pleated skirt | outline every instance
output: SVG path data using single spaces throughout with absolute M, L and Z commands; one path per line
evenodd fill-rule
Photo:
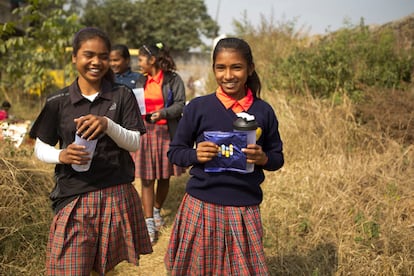
M 236 207 L 232 206 L 223 206 L 206 203 L 186 194 L 183 199 L 175 219 L 168 248 L 164 259 L 167 271 L 172 275 L 269 275 L 262 243 L 263 230 L 260 215 L 259 206 Z
M 136 265 L 139 264 L 140 255 L 152 253 L 152 248 L 146 227 L 139 196 L 136 190 L 132 184 L 121 184 L 115 186 L 87 193 L 76 198 L 55 215 L 50 228 L 46 262 L 47 275 L 89 275 L 92 270 L 97 272 L 101 275 L 112 269 L 119 263 L 125 260 Z
M 152 124 L 145 122 L 145 126 L 147 131 L 140 139 L 140 147 L 138 151 L 130 154 L 135 161 L 135 177 L 138 178 L 150 180 L 155 179 L 167 179 L 173 176 L 179 176 L 185 172 L 187 168 L 176 166 L 169 162 L 167 155 L 170 143 L 170 138 L 167 125 L 162 125 Z

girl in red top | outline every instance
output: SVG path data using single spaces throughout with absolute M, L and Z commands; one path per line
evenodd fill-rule
M 143 45 L 139 50 L 138 61 L 141 71 L 144 75 L 138 79 L 136 88 L 144 88 L 144 95 L 146 115 L 143 115 L 147 132 L 141 139 L 140 148 L 134 155 L 136 167 L 136 177 L 141 179 L 142 198 L 144 213 L 150 238 L 153 243 L 156 241 L 159 228 L 163 225 L 163 219 L 159 213 L 167 196 L 169 188 L 170 176 L 174 175 L 178 176 L 186 170 L 180 167 L 174 166 L 170 163 L 167 157 L 167 152 L 169 147 L 170 141 L 173 137 L 185 104 L 185 86 L 180 76 L 175 72 L 176 66 L 174 61 L 165 46 L 158 42 L 156 45 Z M 155 180 L 157 180 L 157 186 L 155 191 Z

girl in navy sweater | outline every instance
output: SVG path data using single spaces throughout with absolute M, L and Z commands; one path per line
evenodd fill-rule
M 264 170 L 274 171 L 282 167 L 284 162 L 282 143 L 278 129 L 278 121 L 272 107 L 260 98 L 261 82 L 256 72 L 250 47 L 245 41 L 237 38 L 223 38 L 217 44 L 213 53 L 213 69 L 218 86 L 214 93 L 194 99 L 185 108 L 175 136 L 170 145 L 168 156 L 171 162 L 180 166 L 192 166 L 186 192 L 175 219 L 165 260 L 167 270 L 173 275 L 269 275 L 265 259 L 262 240 L 263 232 L 259 206 L 263 197 L 260 185 L 264 180 Z M 204 139 L 204 131 L 218 131 L 231 132 L 238 112 L 246 112 L 254 116 L 259 126 L 256 144 L 250 144 L 242 150 L 246 155 L 247 163 L 255 164 L 254 172 L 242 174 L 234 171 L 214 172 L 205 172 L 205 164 L 219 154 L 219 145 Z

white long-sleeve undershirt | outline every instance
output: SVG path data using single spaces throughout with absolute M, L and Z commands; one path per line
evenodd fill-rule
M 139 149 L 140 136 L 140 132 L 138 131 L 133 130 L 129 130 L 114 122 L 111 119 L 107 118 L 108 122 L 108 126 L 106 132 L 107 135 L 120 147 L 130 152 L 131 152 L 135 151 Z
M 34 149 L 35 156 L 40 160 L 47 163 L 57 164 L 61 163 L 59 160 L 59 156 L 61 151 L 63 151 L 61 149 L 57 149 L 49 144 L 45 143 L 38 138 L 36 138 Z
M 124 128 L 110 119 L 105 117 L 107 119 L 108 123 L 107 129 L 105 133 L 120 147 L 130 152 L 136 151 L 139 147 L 140 137 L 140 131 L 130 130 Z M 59 156 L 62 149 L 58 149 L 44 142 L 37 138 L 34 149 L 35 156 L 40 160 L 47 163 L 57 164 L 61 163 L 59 160 Z

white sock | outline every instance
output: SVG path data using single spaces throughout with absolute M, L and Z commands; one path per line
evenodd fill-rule
M 160 212 L 161 208 L 159 209 L 155 207 L 153 209 L 154 215 L 156 215 L 160 216 Z

